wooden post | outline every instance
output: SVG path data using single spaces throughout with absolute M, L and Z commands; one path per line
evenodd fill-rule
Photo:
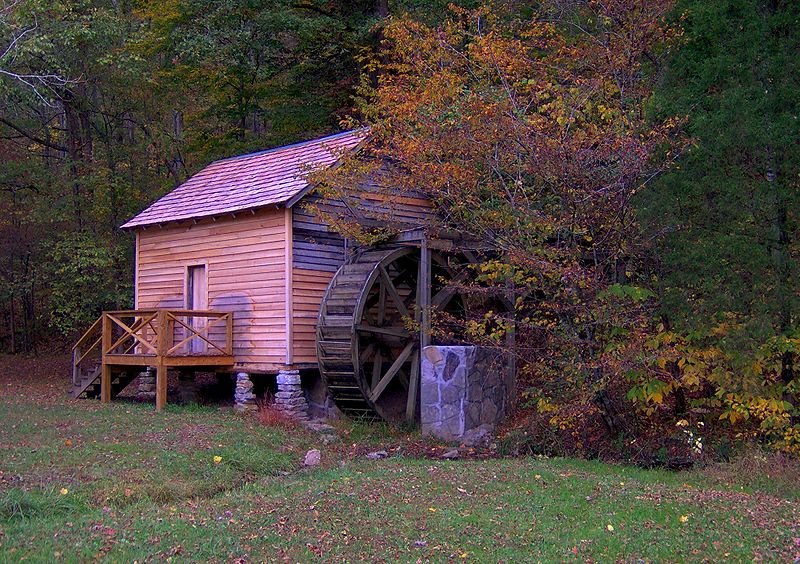
M 101 402 L 106 403 L 111 402 L 111 368 L 106 359 L 106 355 L 111 352 L 110 350 L 112 343 L 112 326 L 107 314 L 103 313 L 101 327 L 102 333 L 101 344 L 102 342 L 101 373 Z
M 161 362 L 156 366 L 156 410 L 161 411 L 167 402 L 167 366 Z
M 430 332 L 431 285 L 430 281 L 431 273 L 431 257 L 426 233 L 423 234 L 420 244 L 420 261 L 418 275 L 417 300 L 418 307 L 417 320 L 420 324 L 419 348 L 412 357 L 412 363 L 408 391 L 408 396 L 406 408 L 406 420 L 410 423 L 414 421 L 416 416 L 417 397 L 419 393 L 419 382 L 421 375 L 421 362 L 423 349 L 430 344 Z
M 158 321 L 157 326 L 160 333 L 158 340 L 158 352 L 156 356 L 156 410 L 161 411 L 167 402 L 167 367 L 165 363 L 167 352 L 171 347 L 172 341 L 172 324 L 168 322 L 166 310 L 159 310 L 157 317 Z
M 81 351 L 80 347 L 76 346 L 73 350 L 72 355 L 72 381 L 73 385 L 77 385 L 80 378 L 80 373 L 77 361 L 81 358 Z
M 431 332 L 430 319 L 431 297 L 431 258 L 426 233 L 421 242 L 420 262 L 418 294 L 418 302 L 420 309 L 421 316 L 420 351 L 430 344 L 430 336 Z
M 226 354 L 231 355 L 233 354 L 233 313 L 226 313 Z

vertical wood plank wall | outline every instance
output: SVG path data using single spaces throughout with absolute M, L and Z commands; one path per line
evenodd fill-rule
M 139 308 L 181 308 L 185 306 L 185 279 L 187 266 L 206 263 L 208 276 L 208 303 L 210 309 L 234 312 L 234 355 L 237 363 L 261 370 L 277 369 L 285 364 L 287 351 L 286 334 L 286 210 L 267 209 L 254 214 L 248 213 L 215 220 L 207 219 L 194 224 L 185 223 L 149 228 L 138 233 L 136 285 L 136 303 Z

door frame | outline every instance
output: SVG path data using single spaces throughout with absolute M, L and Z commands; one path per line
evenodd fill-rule
M 190 308 L 190 300 L 193 294 L 190 295 L 190 289 L 194 290 L 190 275 L 193 268 L 202 267 L 205 279 L 205 310 L 208 310 L 210 306 L 209 301 L 209 270 L 207 261 L 193 261 L 184 265 L 184 307 L 187 309 L 200 309 L 194 304 Z M 202 353 L 206 351 L 207 347 L 206 343 L 197 338 L 193 338 L 190 342 L 186 344 L 189 352 Z M 190 326 L 195 327 L 195 318 L 190 316 L 185 319 Z M 198 320 L 202 319 L 202 323 L 201 327 L 207 323 L 207 318 L 198 318 Z
M 184 267 L 184 305 L 185 309 L 198 309 L 195 307 L 189 308 L 190 271 L 194 267 L 203 267 L 205 275 L 206 282 L 205 297 L 206 309 L 209 309 L 209 287 L 208 282 L 209 278 L 208 265 L 208 261 L 197 261 L 195 262 L 187 263 Z

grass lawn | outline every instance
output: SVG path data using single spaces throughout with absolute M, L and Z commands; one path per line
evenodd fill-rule
M 337 428 L 340 441 L 324 446 L 319 435 L 306 430 L 268 427 L 225 408 L 172 407 L 157 415 L 151 405 L 119 402 L 104 406 L 93 400 L 66 400 L 66 364 L 62 361 L 24 361 L 0 357 L 0 561 L 85 561 L 104 557 L 112 561 L 185 560 L 247 561 L 372 560 L 474 561 L 759 560 L 793 561 L 800 553 L 800 487 L 777 488 L 769 477 L 728 473 L 651 471 L 601 463 L 560 459 L 524 459 L 447 461 L 396 456 L 370 461 L 362 453 L 403 439 L 394 431 L 342 423 Z M 322 466 L 310 470 L 301 466 L 307 448 L 322 450 Z

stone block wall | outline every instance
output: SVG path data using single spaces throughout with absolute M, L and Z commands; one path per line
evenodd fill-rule
M 508 364 L 498 351 L 475 346 L 428 346 L 423 350 L 420 389 L 421 429 L 424 434 L 429 434 L 447 440 L 454 440 L 479 427 L 494 428 L 507 413 L 512 384 Z

